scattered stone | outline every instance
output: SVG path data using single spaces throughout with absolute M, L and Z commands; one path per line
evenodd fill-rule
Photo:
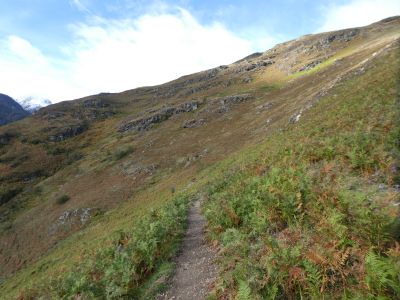
M 71 230 L 73 226 L 78 226 L 80 227 L 86 224 L 90 219 L 92 215 L 93 209 L 91 208 L 75 208 L 77 209 L 68 210 L 63 213 L 49 229 L 48 232 L 49 235 L 53 235 L 60 231 L 60 230 L 67 231 Z
M 144 175 L 149 176 L 153 175 L 158 168 L 158 165 L 154 164 L 152 164 L 144 166 L 141 164 L 128 164 L 124 166 L 124 171 L 122 172 L 126 175 L 135 177 L 140 175 Z
M 192 128 L 199 127 L 205 124 L 205 119 L 201 119 L 197 120 L 196 119 L 192 119 L 190 120 L 185 122 L 182 126 L 184 128 Z
M 387 187 L 385 184 L 381 183 L 378 185 L 378 189 L 381 191 L 384 191 L 388 188 Z
M 244 83 L 251 83 L 252 82 L 252 78 L 250 77 L 246 77 L 241 81 Z
M 298 113 L 297 113 L 293 115 L 289 118 L 289 123 L 292 124 L 296 123 L 300 120 L 302 113 L 302 112 Z
M 248 94 L 240 94 L 236 95 L 233 95 L 224 97 L 219 99 L 219 101 L 222 105 L 237 104 L 253 98 L 252 95 Z
M 270 102 L 267 102 L 267 103 L 257 106 L 256 109 L 261 110 L 265 110 L 269 109 L 274 105 Z

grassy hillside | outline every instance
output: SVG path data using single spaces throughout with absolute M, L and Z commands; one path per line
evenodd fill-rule
M 209 200 L 205 209 L 212 231 L 210 237 L 220 242 L 223 270 L 216 291 L 217 298 L 258 299 L 340 298 L 361 299 L 397 299 L 400 295 L 400 253 L 399 242 L 400 224 L 398 203 L 399 199 L 399 188 L 398 165 L 400 156 L 399 97 L 399 72 L 400 60 L 398 49 L 378 61 L 362 75 L 348 80 L 336 88 L 315 107 L 306 113 L 302 121 L 269 138 L 251 158 L 246 158 L 244 163 L 230 169 L 208 191 Z
M 222 299 L 295 298 L 337 298 L 396 297 L 399 292 L 398 200 L 399 118 L 398 114 L 399 18 L 380 22 L 364 28 L 307 36 L 277 46 L 259 56 L 184 77 L 160 86 L 143 88 L 116 94 L 102 94 L 53 105 L 22 121 L 0 128 L 0 198 L 0 269 L 1 299 L 66 298 L 151 298 L 164 283 L 173 266 L 170 262 L 185 226 L 186 210 L 191 200 L 201 194 L 208 195 L 204 210 L 209 222 L 211 241 L 220 248 L 222 270 L 215 291 L 215 296 Z

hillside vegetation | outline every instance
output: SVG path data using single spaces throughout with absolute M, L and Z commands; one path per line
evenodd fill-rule
M 208 191 L 209 200 L 205 209 L 212 230 L 211 238 L 218 240 L 221 245 L 223 272 L 217 288 L 218 299 L 233 295 L 239 299 L 281 299 L 320 298 L 322 294 L 325 298 L 394 299 L 400 297 L 400 224 L 398 203 L 399 189 L 398 164 L 400 146 L 399 57 L 396 52 L 380 60 L 364 74 L 356 78 L 350 79 L 335 89 L 304 117 L 304 121 L 269 138 L 251 158 L 246 158 L 244 163 L 229 170 Z
M 163 288 L 174 267 L 171 258 L 175 254 L 185 228 L 187 210 L 193 198 L 206 198 L 203 209 L 209 224 L 208 239 L 219 251 L 220 274 L 211 297 L 219 299 L 397 299 L 400 294 L 400 252 L 399 185 L 400 133 L 399 114 L 400 18 L 390 18 L 366 27 L 307 36 L 281 44 L 263 53 L 251 56 L 233 64 L 186 76 L 157 87 L 146 87 L 117 94 L 102 94 L 52 105 L 23 120 L 0 128 L 0 299 L 151 299 Z

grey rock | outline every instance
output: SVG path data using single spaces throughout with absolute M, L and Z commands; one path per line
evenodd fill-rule
M 264 67 L 266 67 L 275 63 L 276 62 L 271 59 L 265 59 L 267 60 L 263 60 L 256 62 L 248 63 L 244 63 L 239 67 L 236 69 L 236 73 L 239 73 L 251 71 L 257 69 Z
M 193 101 L 191 102 L 185 103 L 177 107 L 170 107 L 164 108 L 152 115 L 144 118 L 134 119 L 136 120 L 126 122 L 120 125 L 117 132 L 123 132 L 135 130 L 136 131 L 142 131 L 150 129 L 154 125 L 162 122 L 168 120 L 171 116 L 183 113 L 191 112 L 196 110 L 200 107 L 200 102 Z
M 60 142 L 66 140 L 66 139 L 74 137 L 81 134 L 86 131 L 88 127 L 87 123 L 83 123 L 81 124 L 73 125 L 69 126 L 59 129 L 58 130 L 55 134 L 53 134 L 48 137 L 49 141 L 54 142 Z
M 246 77 L 241 81 L 244 83 L 248 83 L 252 82 L 252 78 L 250 77 Z
M 187 121 L 181 126 L 184 128 L 192 128 L 199 127 L 205 124 L 206 123 L 205 119 L 201 119 L 197 120 L 196 119 L 192 119 Z
M 347 42 L 351 40 L 356 36 L 359 34 L 360 30 L 358 29 L 352 29 L 350 30 L 346 30 L 340 31 L 325 38 L 325 41 L 329 43 L 331 43 L 335 41 L 342 41 Z
M 80 227 L 86 224 L 90 219 L 92 215 L 93 209 L 91 208 L 77 208 L 69 210 L 63 212 L 61 216 L 59 216 L 55 223 L 49 228 L 48 233 L 49 235 L 53 235 L 60 231 L 69 231 L 74 226 L 78 226 Z
M 311 69 L 322 63 L 322 60 L 318 60 L 311 62 L 302 66 L 298 71 L 300 72 L 302 71 L 306 71 Z
M 300 113 L 297 113 L 293 115 L 289 118 L 289 123 L 292 124 L 297 123 L 299 121 L 302 114 L 302 112 L 298 112 Z
M 155 164 L 145 165 L 143 165 L 139 163 L 131 164 L 129 163 L 122 168 L 124 168 L 123 173 L 126 175 L 135 177 L 139 175 L 144 175 L 148 176 L 153 175 L 158 168 L 159 166 Z
M 256 109 L 261 110 L 265 110 L 270 109 L 273 105 L 273 103 L 269 102 L 266 103 L 258 106 L 257 105 Z

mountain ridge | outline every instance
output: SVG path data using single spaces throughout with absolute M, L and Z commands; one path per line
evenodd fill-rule
M 0 126 L 3 125 L 16 121 L 17 121 L 29 115 L 18 102 L 7 95 L 3 94 L 0 93 Z

